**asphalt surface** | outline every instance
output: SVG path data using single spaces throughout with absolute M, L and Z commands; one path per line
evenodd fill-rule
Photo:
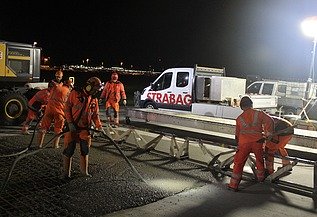
M 81 177 L 79 170 L 79 154 L 74 155 L 72 180 L 64 180 L 61 176 L 62 149 L 52 149 L 50 142 L 46 148 L 40 150 L 34 149 L 35 144 L 26 152 L 19 156 L 24 156 L 15 165 L 5 187 L 0 194 L 0 216 L 100 216 L 116 211 L 145 205 L 196 187 L 200 187 L 213 182 L 213 179 L 210 172 L 204 170 L 204 168 L 185 161 L 176 161 L 168 157 L 161 156 L 153 153 L 141 152 L 123 144 L 119 145 L 138 173 L 146 182 L 142 181 L 115 148 L 108 141 L 94 141 L 90 154 L 90 163 L 89 170 L 93 177 L 91 178 Z M 28 146 L 31 136 L 18 135 L 11 132 L 11 136 L 7 135 L 1 136 L 0 141 L 1 156 L 18 153 Z M 10 170 L 16 157 L 0 157 L 0 181 L 2 188 L 7 178 Z M 50 140 L 53 135 L 46 135 L 46 141 Z
M 123 143 L 118 145 L 129 160 L 138 174 L 132 169 L 119 152 L 109 141 L 101 138 L 94 139 L 90 154 L 90 161 L 89 170 L 93 178 L 82 177 L 79 172 L 79 155 L 77 150 L 74 157 L 71 180 L 66 180 L 61 177 L 62 157 L 62 149 L 53 149 L 51 142 L 43 149 L 36 149 L 35 140 L 31 145 L 30 149 L 23 153 L 17 154 L 25 149 L 30 143 L 32 135 L 20 135 L 20 128 L 0 128 L 0 182 L 1 186 L 0 199 L 0 216 L 113 216 L 117 217 L 128 216 L 166 216 L 170 217 L 213 216 L 316 216 L 317 210 L 316 200 L 310 197 L 294 193 L 291 189 L 285 188 L 281 189 L 278 185 L 266 183 L 258 183 L 247 181 L 241 183 L 239 192 L 232 192 L 225 189 L 229 178 L 225 176 L 216 180 L 208 169 L 187 160 L 178 160 L 153 152 L 144 152 Z M 293 172 L 286 180 L 290 182 L 297 182 L 312 186 L 312 180 L 313 168 L 305 165 L 300 165 L 294 168 Z M 54 137 L 49 133 L 46 137 L 46 143 Z M 17 156 L 4 156 L 13 153 Z M 8 173 L 12 167 L 12 174 Z M 125 117 L 123 112 L 121 119 Z

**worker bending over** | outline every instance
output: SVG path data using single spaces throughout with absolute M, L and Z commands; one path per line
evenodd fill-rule
M 272 117 L 274 121 L 274 132 L 271 137 L 272 138 L 267 141 L 266 140 L 265 149 L 265 159 L 266 169 L 268 173 L 268 174 L 272 174 L 274 171 L 274 154 L 278 154 L 282 157 L 287 157 L 288 153 L 285 147 L 287 144 L 291 139 L 294 133 L 294 128 L 292 124 L 288 121 L 282 118 L 273 116 Z M 282 158 L 282 165 L 285 166 L 291 163 L 288 159 Z
M 85 176 L 91 176 L 88 171 L 88 157 L 89 151 L 91 144 L 91 136 L 89 130 L 93 123 L 97 129 L 103 131 L 101 122 L 99 116 L 99 111 L 98 100 L 96 97 L 97 93 L 102 90 L 102 84 L 99 78 L 95 77 L 91 77 L 83 88 L 78 90 L 74 89 L 70 94 L 66 103 L 65 111 L 67 124 L 68 124 L 69 132 L 65 133 L 64 139 L 63 162 L 64 174 L 64 178 L 70 178 L 71 173 L 71 169 L 72 157 L 74 153 L 77 143 L 79 143 L 80 149 L 80 167 L 81 173 Z
M 122 96 L 123 102 L 123 104 L 126 105 L 126 95 L 125 91 L 124 86 L 119 80 L 118 82 L 118 74 L 117 72 L 113 72 L 111 76 L 111 80 L 106 83 L 104 89 L 101 94 L 100 98 L 105 100 L 105 104 L 106 114 L 108 121 L 110 124 L 114 123 L 114 127 L 119 126 L 119 103 Z M 110 108 L 112 108 L 114 113 L 114 121 L 112 118 L 110 112 Z
M 28 130 L 31 122 L 34 120 L 39 120 L 42 115 L 44 114 L 45 108 L 49 98 L 51 89 L 53 88 L 54 84 L 55 83 L 51 82 L 48 84 L 48 88 L 46 88 L 37 92 L 29 101 L 28 104 L 28 114 L 26 119 L 23 124 L 22 129 L 22 134 L 30 134 Z
M 273 131 L 273 121 L 271 117 L 262 111 L 257 110 L 253 109 L 253 104 L 252 100 L 248 96 L 241 97 L 240 106 L 243 111 L 243 113 L 237 117 L 236 122 L 236 128 L 235 137 L 238 145 L 236 153 L 234 157 L 234 163 L 232 175 L 229 183 L 227 187 L 231 190 L 237 191 L 239 184 L 241 180 L 244 166 L 251 152 L 255 154 L 256 161 L 257 181 L 263 181 L 265 177 L 265 172 L 263 154 L 264 132 L 268 132 L 266 136 L 270 136 Z

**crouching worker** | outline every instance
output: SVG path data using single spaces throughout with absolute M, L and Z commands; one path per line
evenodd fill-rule
M 282 157 L 287 157 L 288 153 L 285 147 L 287 144 L 291 139 L 294 133 L 294 128 L 292 124 L 288 121 L 282 118 L 272 116 L 272 117 L 274 121 L 274 132 L 269 140 L 266 142 L 265 147 L 265 159 L 266 169 L 268 173 L 268 174 L 272 174 L 274 171 L 274 154 L 278 154 Z M 285 166 L 289 164 L 290 164 L 290 160 L 282 158 L 282 165 Z
M 79 143 L 80 149 L 80 167 L 81 173 L 85 176 L 91 177 L 88 171 L 88 156 L 91 143 L 91 136 L 89 132 L 89 129 L 94 122 L 96 129 L 102 130 L 102 125 L 99 116 L 99 111 L 98 100 L 96 97 L 97 93 L 102 90 L 102 85 L 100 79 L 96 77 L 91 77 L 86 83 L 82 89 L 74 89 L 70 94 L 66 103 L 65 110 L 66 120 L 69 128 L 69 132 L 65 133 L 64 138 L 63 162 L 64 174 L 64 178 L 70 178 L 71 173 L 71 169 L 72 157 L 74 153 L 77 143 Z
M 272 133 L 273 129 L 273 121 L 271 117 L 262 111 L 257 110 L 253 109 L 253 101 L 248 97 L 246 96 L 241 98 L 240 106 L 243 111 L 243 113 L 237 117 L 236 122 L 236 128 L 235 137 L 238 145 L 236 153 L 234 157 L 234 163 L 233 170 L 230 182 L 227 186 L 229 190 L 237 191 L 239 184 L 241 180 L 244 166 L 248 158 L 250 153 L 253 152 L 256 159 L 257 181 L 263 181 L 265 177 L 264 176 L 265 170 L 264 166 L 263 151 L 264 135 L 262 134 L 266 131 L 269 137 Z
M 32 97 L 28 103 L 28 114 L 26 119 L 23 124 L 22 129 L 22 134 L 30 134 L 28 130 L 31 122 L 34 120 L 35 120 L 39 121 L 44 112 L 45 108 L 49 98 L 51 89 L 53 88 L 54 84 L 55 83 L 51 82 L 48 85 L 48 87 L 44 89 L 39 91 Z

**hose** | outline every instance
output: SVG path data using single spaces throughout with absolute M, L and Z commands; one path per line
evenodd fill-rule
M 17 156 L 12 164 L 10 169 L 6 176 L 6 177 L 2 186 L 0 190 L 0 195 L 5 188 L 9 180 L 16 165 L 20 160 L 28 156 L 34 155 L 35 154 L 45 149 L 47 145 L 57 137 L 61 136 L 62 135 L 67 132 L 62 132 L 52 137 L 48 142 L 43 145 L 43 148 L 37 149 L 32 151 L 28 153 L 26 153 L 29 149 L 31 145 L 30 145 L 24 150 L 18 153 L 13 154 L 10 156 Z M 33 141 L 33 137 L 34 137 L 33 135 L 32 139 Z M 32 143 L 33 142 L 29 143 L 32 144 Z
M 138 177 L 139 179 L 145 183 L 147 183 L 135 168 L 127 157 L 123 152 L 115 141 L 109 136 L 104 132 L 99 130 L 93 129 L 88 129 L 94 132 L 101 133 L 102 133 L 103 136 L 110 141 L 111 144 L 115 146 L 115 147 L 123 157 L 124 159 L 128 164 L 133 171 Z

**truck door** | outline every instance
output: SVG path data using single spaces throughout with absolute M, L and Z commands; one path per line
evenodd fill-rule
M 173 71 L 168 71 L 164 73 L 151 85 L 151 89 L 148 91 L 147 98 L 149 98 L 155 102 L 155 107 L 160 108 L 172 109 L 174 100 L 173 97 L 171 98 L 172 91 L 172 87 Z
M 191 107 L 191 97 L 192 99 L 191 92 L 191 84 L 192 80 L 190 79 L 190 75 L 189 71 L 183 70 L 179 70 L 181 71 L 176 71 L 175 81 L 176 79 L 174 90 L 173 88 L 173 93 L 171 93 L 175 99 L 175 102 L 173 108 L 177 110 L 181 110 L 190 111 Z

